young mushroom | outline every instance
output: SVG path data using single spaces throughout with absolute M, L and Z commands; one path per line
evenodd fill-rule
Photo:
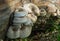
M 30 15 L 29 13 L 27 17 L 31 19 L 34 24 L 37 20 L 37 16 L 36 16 L 32 13 L 30 13 Z
M 50 3 L 46 6 L 48 6 L 48 12 L 52 12 L 52 13 L 56 12 L 57 8 L 54 4 Z
M 50 3 L 48 6 L 48 12 L 52 12 L 52 15 L 55 16 L 60 16 L 60 12 L 58 8 L 53 4 Z
M 27 12 L 28 10 L 29 15 L 28 13 L 28 17 L 33 21 L 34 24 L 36 22 L 37 18 L 37 16 L 40 16 L 40 10 L 39 9 L 35 4 L 31 3 L 27 3 L 23 5 L 23 7 Z
M 40 16 L 40 10 L 39 9 L 35 4 L 31 3 L 27 3 L 23 5 L 23 8 L 30 13 L 32 13 L 33 11 L 34 15 L 39 16 Z
M 47 9 L 48 13 L 49 13 L 54 16 L 57 16 L 58 12 L 57 14 L 57 10 L 59 13 L 57 6 L 56 8 L 55 4 L 51 3 L 49 3 L 45 6 L 49 7 Z

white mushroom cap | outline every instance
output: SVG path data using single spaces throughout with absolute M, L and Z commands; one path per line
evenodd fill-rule
M 19 12 L 15 12 L 15 15 L 13 16 L 18 17 L 27 16 L 28 13 L 23 11 Z
M 20 31 L 20 38 L 25 38 L 29 36 L 31 34 L 32 28 L 31 26 L 25 26 L 25 28 L 21 30 Z
M 12 28 L 14 27 L 10 26 L 7 33 L 7 37 L 11 39 L 15 39 L 20 37 L 20 29 L 18 29 L 18 30 L 14 32 Z
M 17 31 L 13 31 L 13 27 L 15 26 L 10 26 L 7 33 L 7 37 L 11 39 L 21 38 L 25 38 L 29 36 L 30 35 L 32 30 L 32 26 L 23 26 L 25 27 L 21 29 L 19 28 L 18 27 Z
M 27 22 L 28 19 L 25 17 L 23 18 L 14 18 L 13 23 L 15 24 L 19 24 Z
M 34 24 L 37 20 L 37 16 L 36 16 L 33 14 L 28 14 L 28 18 L 30 18 Z
M 14 16 L 16 17 L 27 16 L 28 14 L 28 12 L 22 7 L 20 7 L 16 9 L 15 12 Z
M 38 17 L 40 15 L 40 11 L 38 7 L 34 4 L 32 3 L 27 3 L 29 4 L 25 4 L 24 3 L 23 8 L 30 13 L 34 12 L 34 15 L 35 13 Z
M 56 12 L 57 8 L 54 4 L 50 3 L 49 5 L 48 3 L 48 12 Z

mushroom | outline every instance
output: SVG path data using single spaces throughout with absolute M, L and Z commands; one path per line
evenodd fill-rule
M 22 8 L 21 9 L 20 7 L 16 9 L 14 13 L 14 18 L 12 22 L 13 22 L 12 26 L 10 26 L 7 33 L 7 37 L 11 39 L 22 38 L 28 37 L 31 33 L 33 24 L 33 22 L 31 21 L 32 20 L 27 17 L 28 13 Z
M 54 15 L 52 16 L 57 16 L 58 12 L 59 12 L 57 7 L 54 5 L 56 4 L 50 3 L 47 4 L 46 2 L 46 6 L 49 7 L 47 9 L 49 14 Z
M 52 15 L 56 16 L 60 16 L 60 11 L 59 10 L 54 4 L 50 3 L 48 6 L 48 12 L 52 13 Z
M 41 8 L 40 11 L 40 16 L 46 16 L 47 13 L 45 9 L 43 8 Z
M 60 10 L 58 8 L 57 10 L 56 14 L 57 12 L 57 17 L 60 18 Z
M 35 16 L 35 15 L 31 13 L 30 15 L 29 13 L 27 17 L 31 19 L 34 24 L 37 20 L 37 16 Z
M 20 37 L 20 28 L 17 26 L 10 26 L 7 33 L 7 37 L 11 39 L 15 39 Z
M 56 12 L 57 8 L 54 4 L 51 3 L 47 5 L 48 7 L 48 12 Z
M 23 7 L 27 12 L 28 10 L 29 15 L 28 13 L 28 17 L 33 21 L 34 24 L 36 22 L 37 18 L 37 16 L 40 16 L 40 10 L 39 9 L 35 4 L 31 3 L 27 3 L 23 5 Z
M 23 5 L 23 8 L 30 13 L 32 13 L 33 11 L 34 15 L 39 16 L 40 16 L 40 10 L 39 9 L 35 4 L 31 3 L 27 3 Z

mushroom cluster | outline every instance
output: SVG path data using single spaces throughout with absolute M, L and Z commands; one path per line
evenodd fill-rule
M 20 6 L 17 8 L 16 9 L 13 16 L 14 16 L 14 17 L 12 21 L 13 24 L 10 25 L 7 32 L 7 37 L 11 39 L 22 38 L 28 37 L 31 33 L 33 24 L 37 21 L 37 16 L 41 15 L 40 14 L 39 8 L 35 5 L 31 3 L 27 4 L 24 4 L 23 7 L 20 7 Z
M 0 26 L 1 28 L 0 28 L 0 38 L 2 39 L 2 38 L 6 36 L 4 36 L 6 31 L 7 30 L 7 35 L 6 35 L 8 38 L 10 38 L 10 39 L 16 39 L 16 38 L 25 38 L 25 37 L 28 37 L 31 34 L 31 31 L 32 31 L 32 27 L 34 25 L 34 23 L 36 23 L 37 19 L 39 23 L 41 22 L 43 25 L 47 22 L 45 20 L 47 19 L 45 17 L 46 16 L 50 18 L 51 14 L 52 16 L 56 16 L 57 17 L 60 18 L 60 10 L 57 8 L 57 6 L 54 4 L 49 2 L 46 2 L 43 0 L 43 2 L 41 2 L 41 0 L 31 0 L 32 1 L 35 1 L 31 3 L 26 3 L 27 1 L 23 0 L 22 3 L 20 2 L 21 0 L 19 1 L 19 0 L 15 0 L 15 1 L 14 0 L 0 0 Z M 9 27 L 7 27 L 8 24 L 8 22 L 11 13 L 12 14 L 11 18 L 12 18 L 12 23 L 9 25 Z M 42 25 L 39 24 L 41 27 Z M 4 1 L 6 1 L 4 2 Z M 33 4 L 33 3 L 35 3 Z M 35 4 L 37 4 L 35 5 Z M 12 13 L 12 12 L 14 12 Z M 38 18 L 38 17 L 40 17 Z M 38 4 L 39 3 L 39 4 Z M 13 17 L 12 17 L 13 16 Z M 45 20 L 44 20 L 45 19 Z M 9 21 L 10 22 L 10 21 Z M 6 25 L 6 26 L 5 25 Z M 43 26 L 44 27 L 44 26 Z M 8 28 L 8 29 L 7 29 Z M 2 36 L 3 36 L 3 37 Z
M 24 4 L 22 5 L 24 6 L 20 6 L 17 8 L 16 9 L 14 13 L 14 17 L 12 22 L 14 23 L 10 26 L 9 27 L 7 34 L 7 37 L 12 39 L 19 38 L 23 38 L 28 37 L 31 33 L 33 24 L 37 21 L 37 17 L 39 16 L 42 17 L 46 16 L 50 17 L 47 15 L 60 16 L 60 12 L 58 8 L 53 4 L 49 3 L 48 5 L 47 3 L 41 6 L 40 7 L 39 9 L 38 6 L 34 5 L 36 4 L 30 3 L 26 3 Z M 43 21 L 40 22 L 43 22 L 44 25 L 44 20 L 42 20 L 43 19 L 45 19 L 43 18 L 41 19 L 39 19 Z M 44 7 L 45 6 L 47 7 Z

